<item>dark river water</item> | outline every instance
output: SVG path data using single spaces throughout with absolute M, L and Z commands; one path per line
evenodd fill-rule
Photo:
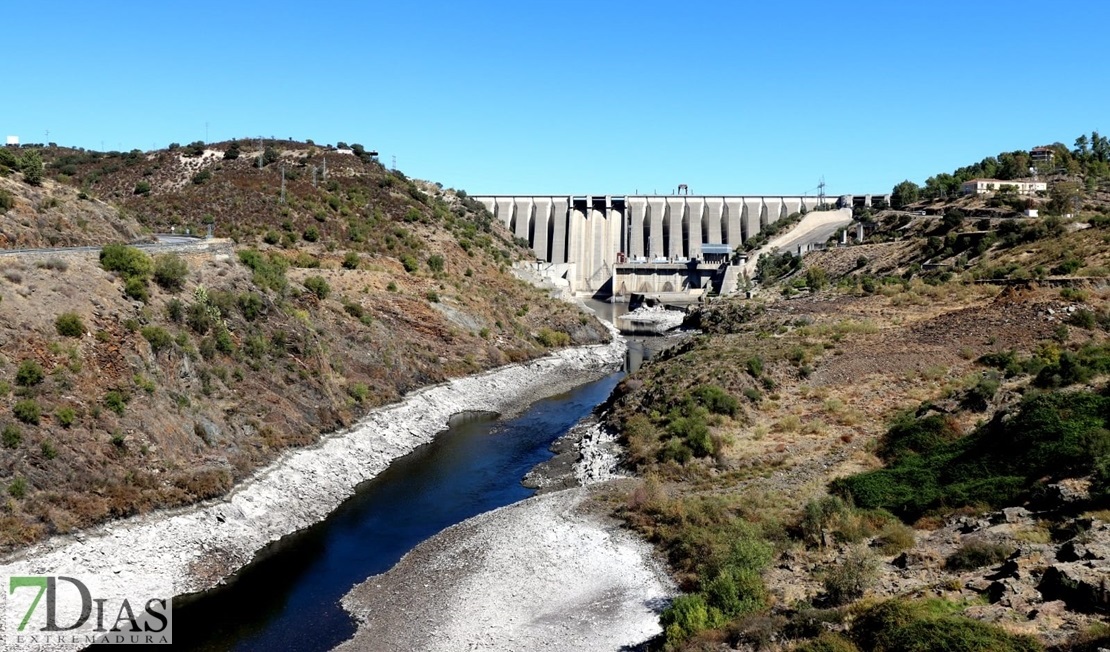
M 535 493 L 519 484 L 523 475 L 537 464 L 551 457 L 548 446 L 607 397 L 623 374 L 618 372 L 564 394 L 537 402 L 517 418 L 502 421 L 489 414 L 460 417 L 430 443 L 393 462 L 384 472 L 360 486 L 355 494 L 323 522 L 272 544 L 224 586 L 194 598 L 174 601 L 174 648 L 205 650 L 328 650 L 354 634 L 355 624 L 338 603 L 349 588 L 372 575 L 385 572 L 417 544 L 449 526 L 476 515 L 523 499 Z
M 319 524 L 281 539 L 260 552 L 255 560 L 217 589 L 174 601 L 173 632 L 175 649 L 212 650 L 328 650 L 355 634 L 355 624 L 338 603 L 342 596 L 369 576 L 385 572 L 416 545 L 440 531 L 473 516 L 524 499 L 535 492 L 520 485 L 521 478 L 535 465 L 552 457 L 549 445 L 606 399 L 625 372 L 617 372 L 564 394 L 538 401 L 517 418 L 502 420 L 491 414 L 460 415 L 430 443 L 393 462 L 383 473 L 359 486 L 355 495 Z M 662 345 L 660 338 L 630 341 L 625 370 L 634 369 Z M 610 322 L 623 311 L 622 306 L 594 305 L 600 316 Z

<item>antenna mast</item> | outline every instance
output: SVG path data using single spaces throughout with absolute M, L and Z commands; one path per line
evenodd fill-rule
M 826 195 L 825 192 L 826 184 L 823 174 L 820 179 L 819 183 L 817 187 L 818 191 L 818 207 L 823 208 L 825 205 L 825 199 Z

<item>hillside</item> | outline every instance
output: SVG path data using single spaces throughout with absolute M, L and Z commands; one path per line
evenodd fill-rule
M 1105 583 L 1110 566 L 1110 413 L 1106 400 L 1110 375 L 1110 255 L 1107 210 L 1093 191 L 1074 217 L 973 217 L 950 209 L 926 216 L 902 209 L 868 214 L 867 241 L 795 257 L 786 252 L 768 257 L 754 300 L 721 299 L 694 312 L 687 323 L 699 331 L 622 382 L 613 396 L 607 420 L 628 446 L 628 465 L 641 479 L 607 497 L 607 507 L 656 544 L 685 592 L 661 617 L 666 632 L 654 648 L 672 650 L 1095 650 L 1110 644 Z
M 286 143 L 261 170 L 251 165 L 247 151 L 238 159 L 170 151 L 114 156 L 47 148 L 45 177 L 35 186 L 20 172 L 0 166 L 0 182 L 13 201 L 0 216 L 6 246 L 88 244 L 149 239 L 144 233 L 203 229 L 213 221 L 217 238 L 210 249 L 150 255 L 131 248 L 113 247 L 101 261 L 95 252 L 0 256 L 0 480 L 8 497 L 0 523 L 0 545 L 11 547 L 102 521 L 217 496 L 288 447 L 302 446 L 417 387 L 544 354 L 553 347 L 602 341 L 607 331 L 592 318 L 514 278 L 507 268 L 524 251 L 466 195 L 411 181 L 366 156 L 328 154 L 328 176 L 314 187 L 304 169 L 325 155 L 309 145 Z M 281 165 L 286 165 L 286 202 L 280 202 Z

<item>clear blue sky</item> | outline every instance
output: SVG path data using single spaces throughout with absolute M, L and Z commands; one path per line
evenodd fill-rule
M 694 193 L 812 193 L 823 174 L 830 193 L 886 192 L 904 177 L 916 181 L 993 154 L 1055 141 L 1071 144 L 1077 134 L 1110 127 L 1110 54 L 1104 40 L 1110 6 L 1105 0 L 919 2 L 687 1 L 429 2 L 417 1 L 72 1 L 7 2 L 3 14 L 6 60 L 0 129 L 27 142 L 48 141 L 97 149 L 148 149 L 207 138 L 211 141 L 256 135 L 364 144 L 408 174 L 479 194 L 669 192 L 682 182 Z

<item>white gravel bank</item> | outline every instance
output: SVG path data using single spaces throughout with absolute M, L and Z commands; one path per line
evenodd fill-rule
M 542 495 L 470 519 L 438 534 L 411 551 L 394 568 L 355 587 L 341 602 L 361 624 L 355 637 L 335 649 L 345 652 L 418 650 L 428 652 L 478 650 L 485 652 L 617 650 L 646 641 L 659 633 L 658 612 L 675 592 L 663 569 L 653 560 L 651 547 L 613 522 L 579 511 L 590 489 L 578 488 Z
M 207 589 L 251 560 L 254 554 L 270 542 L 322 520 L 364 481 L 380 473 L 394 458 L 404 455 L 442 431 L 452 415 L 468 411 L 514 412 L 538 399 L 564 391 L 591 375 L 598 375 L 622 363 L 626 344 L 618 335 L 610 344 L 565 349 L 542 359 L 452 381 L 415 392 L 397 404 L 375 410 L 354 428 L 325 437 L 319 444 L 287 453 L 222 499 L 175 512 L 161 512 L 108 524 L 73 536 L 57 537 L 0 560 L 0 578 L 15 575 L 45 575 L 98 576 L 102 581 L 95 597 L 126 598 L 141 605 L 148 597 L 169 597 Z M 1 640 L 8 643 L 14 636 L 5 623 L 0 625 Z M 39 648 L 70 649 L 53 644 Z

